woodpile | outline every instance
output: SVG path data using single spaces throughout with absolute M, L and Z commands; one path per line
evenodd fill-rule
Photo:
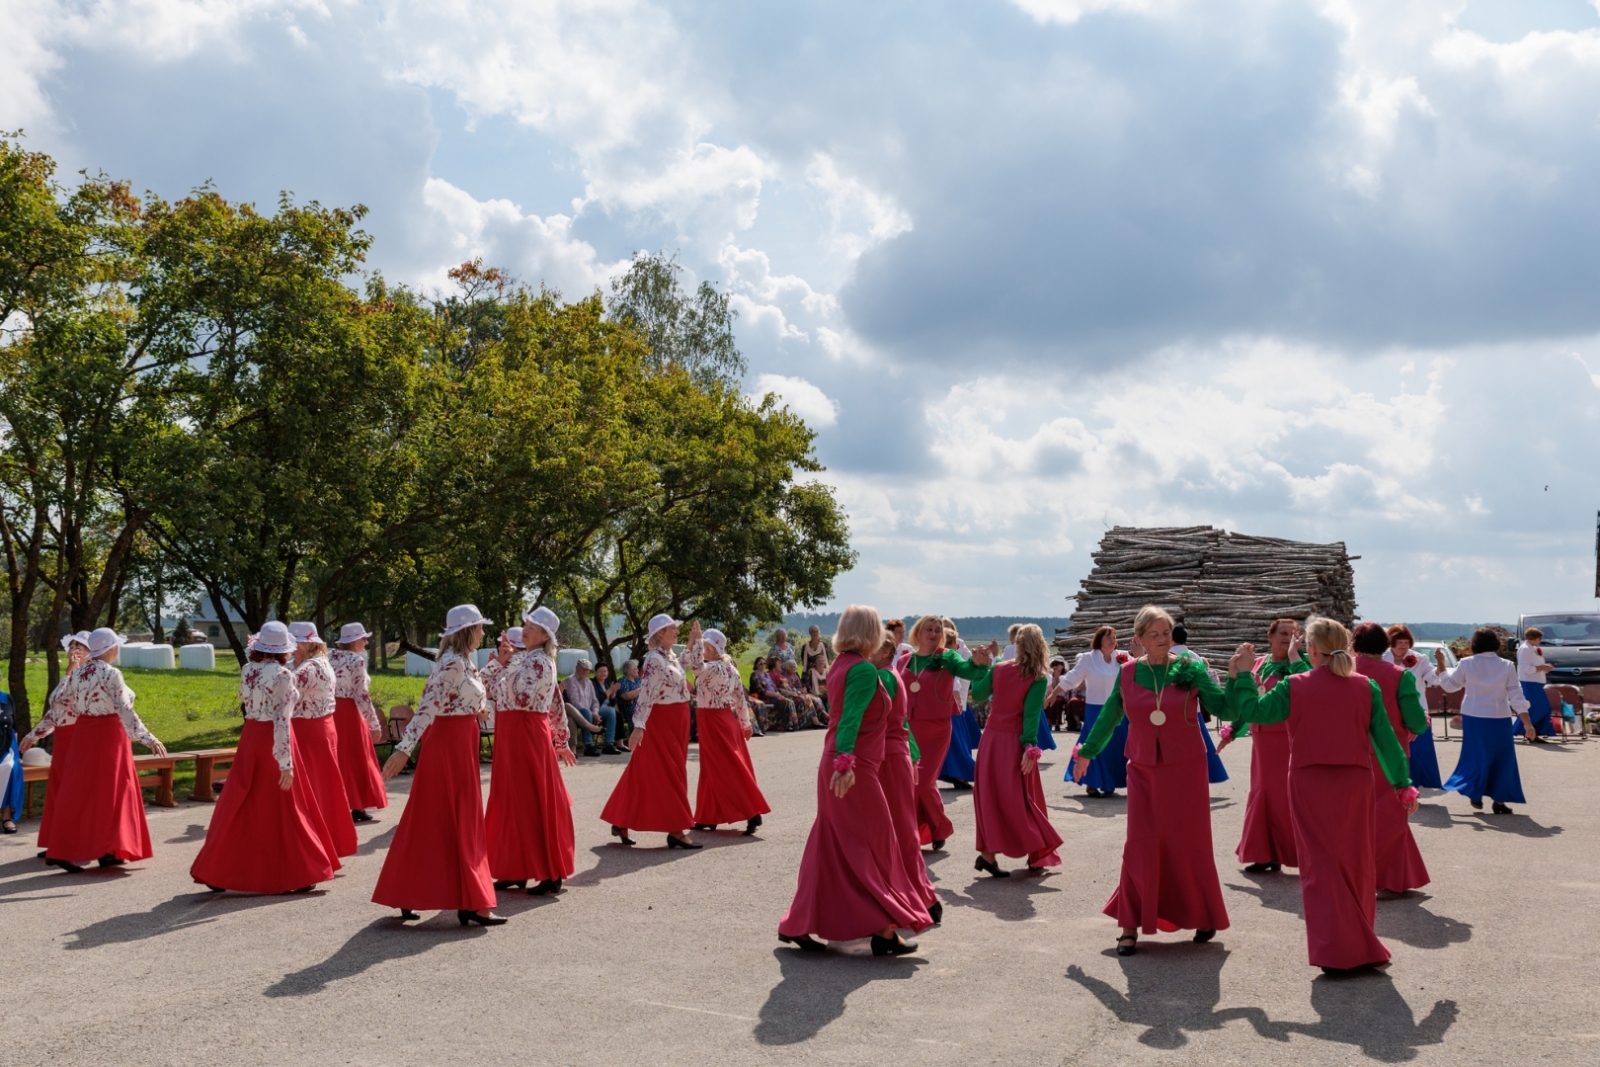
M 1352 626 L 1356 613 L 1351 560 L 1343 543 L 1319 544 L 1231 533 L 1208 526 L 1181 528 L 1116 527 L 1107 533 L 1092 556 L 1094 566 L 1075 596 L 1077 607 L 1067 630 L 1058 630 L 1054 643 L 1063 654 L 1086 651 L 1095 628 L 1108 624 L 1117 628 L 1122 648 L 1131 637 L 1134 615 L 1147 603 L 1163 607 L 1188 628 L 1189 647 L 1219 667 L 1239 643 L 1249 641 L 1264 648 L 1266 630 L 1274 619 L 1285 616 L 1300 619 L 1318 613 Z

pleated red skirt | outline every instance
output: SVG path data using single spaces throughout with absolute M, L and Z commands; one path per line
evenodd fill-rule
M 715 825 L 742 822 L 771 811 L 757 784 L 741 723 L 734 711 L 721 708 L 699 708 L 697 717 L 699 745 L 699 772 L 694 823 Z
M 642 739 L 634 741 L 632 755 L 601 814 L 603 820 L 614 826 L 649 832 L 679 833 L 690 828 L 694 821 L 687 797 L 687 762 L 689 707 L 687 703 L 653 706 L 649 712 Z
M 1181 929 L 1226 929 L 1229 924 L 1213 854 L 1207 761 L 1204 755 L 1174 763 L 1152 764 L 1128 762 L 1127 831 L 1119 886 L 1102 910 L 1124 927 L 1151 933 Z
M 66 766 L 75 724 L 56 727 L 52 735 L 51 763 L 47 778 L 45 803 L 37 836 L 38 847 L 47 847 L 56 806 L 54 802 L 63 794 Z
M 153 853 L 129 738 L 119 717 L 112 716 L 80 716 L 75 725 L 70 762 L 64 770 L 47 852 L 47 858 L 79 863 L 109 855 L 131 861 L 149 858 Z
M 496 903 L 488 862 L 479 756 L 480 733 L 476 717 L 468 715 L 436 716 L 426 729 L 409 796 L 372 897 L 373 902 L 400 909 L 425 910 L 485 910 Z
M 1037 766 L 1024 778 L 1019 767 L 1023 750 L 1019 733 L 1009 734 L 986 729 L 982 733 L 976 760 L 977 768 L 973 794 L 976 822 L 976 847 L 979 852 L 990 852 L 1017 858 L 1026 857 L 1030 867 L 1058 866 L 1062 862 L 1057 851 L 1063 841 L 1050 822 Z
M 899 854 L 907 877 L 927 906 L 939 899 L 928 876 L 920 842 L 916 815 L 915 774 L 908 744 L 889 742 L 885 746 L 884 758 L 880 768 L 880 782 L 888 805 Z
M 490 874 L 495 881 L 563 880 L 575 873 L 575 832 L 571 809 L 572 803 L 554 753 L 548 715 L 519 709 L 497 711 L 494 756 L 485 824 Z
M 387 807 L 388 800 L 369 727 L 351 698 L 337 698 L 333 718 L 338 739 L 339 764 L 346 795 L 352 810 Z
M 280 769 L 273 753 L 273 723 L 246 719 L 240 737 L 237 754 L 211 818 L 204 844 L 190 868 L 195 883 L 243 892 L 270 894 L 287 892 L 331 879 L 341 865 L 325 832 L 311 785 L 303 771 L 304 756 L 291 725 L 291 756 L 296 772 L 291 790 L 280 789 Z
M 1411 830 L 1406 811 L 1397 798 L 1395 790 L 1379 768 L 1374 767 L 1374 810 L 1376 887 L 1398 893 L 1423 887 L 1429 883 L 1430 877 Z
M 335 856 L 342 857 L 356 854 L 358 842 L 350 812 L 352 807 L 346 796 L 337 751 L 338 739 L 333 715 L 317 718 L 298 718 L 290 720 L 296 746 L 295 767 L 297 778 L 304 777 L 313 803 L 313 813 L 321 828 L 319 835 L 330 845 Z
M 1286 730 L 1259 732 L 1257 727 L 1252 727 L 1251 779 L 1241 838 L 1234 854 L 1242 864 L 1276 863 L 1289 867 L 1298 867 L 1288 793 L 1290 739 Z
M 934 840 L 946 840 L 953 834 L 953 825 L 946 814 L 939 790 L 938 777 L 950 745 L 952 728 L 950 718 L 912 720 L 909 725 L 919 749 L 920 756 L 918 780 L 916 786 L 916 811 L 920 844 L 929 844 Z
M 1344 969 L 1386 962 L 1391 955 L 1375 934 L 1374 792 L 1370 767 L 1316 765 L 1296 768 L 1290 773 L 1290 795 L 1296 838 L 1309 961 L 1312 966 Z

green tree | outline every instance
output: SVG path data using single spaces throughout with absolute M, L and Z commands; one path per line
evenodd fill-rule
M 673 257 L 658 253 L 637 255 L 627 271 L 613 280 L 609 312 L 614 319 L 632 328 L 648 347 L 650 362 L 659 370 L 676 364 L 702 385 L 721 384 L 736 388 L 746 371 L 746 362 L 737 347 L 732 329 L 738 313 L 730 307 L 730 297 L 705 281 L 692 293 L 683 290 L 681 279 L 683 269 Z

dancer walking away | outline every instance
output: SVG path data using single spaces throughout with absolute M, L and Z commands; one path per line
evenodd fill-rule
M 779 926 L 779 940 L 816 953 L 827 947 L 817 937 L 839 942 L 870 936 L 873 955 L 901 955 L 916 951 L 916 943 L 899 938 L 898 928 L 919 932 L 933 923 L 920 893 L 906 874 L 880 775 L 891 703 L 876 670 L 868 659 L 885 637 L 877 609 L 854 604 L 843 611 L 833 645 L 836 658 L 828 677 L 830 717 L 817 776 L 817 813 L 801 862 L 796 893 Z M 939 764 L 923 764 L 920 774 L 931 777 Z
M 153 855 L 129 739 L 143 744 L 157 755 L 166 755 L 166 749 L 144 726 L 134 710 L 134 696 L 114 664 L 126 639 L 105 627 L 89 634 L 88 657 L 61 682 L 62 714 L 75 716 L 71 760 L 63 779 L 64 789 L 54 801 L 58 808 L 52 826 L 44 862 L 76 874 L 92 859 L 102 866 L 114 866 Z M 26 752 L 33 744 L 32 735 L 19 743 L 19 751 Z
M 381 722 L 371 698 L 366 650 L 371 634 L 358 623 L 348 623 L 341 628 L 336 649 L 330 652 L 328 658 L 336 679 L 334 720 L 340 769 L 353 821 L 358 823 L 374 821 L 367 809 L 387 807 L 388 799 L 378 763 L 375 745 L 381 738 Z
M 1517 649 L 1518 678 L 1523 694 L 1529 705 L 1529 717 L 1535 729 L 1535 736 L 1528 740 L 1536 742 L 1559 733 L 1551 720 L 1552 707 L 1545 689 L 1548 673 L 1555 668 L 1546 659 L 1542 650 L 1543 632 L 1531 627 L 1525 630 L 1523 643 Z
M 1391 728 L 1404 750 L 1412 738 L 1430 727 L 1413 675 L 1400 666 L 1381 660 L 1388 645 L 1388 635 L 1378 623 L 1362 623 L 1354 630 L 1351 647 L 1355 655 L 1355 672 L 1377 683 Z M 1413 836 L 1405 812 L 1393 803 L 1393 794 L 1381 766 L 1374 765 L 1375 794 L 1374 813 L 1376 888 L 1398 894 L 1426 886 L 1431 878 Z
M 38 848 L 47 849 L 55 811 L 62 807 L 61 799 L 66 788 L 66 767 L 77 716 L 62 699 L 66 692 L 64 676 L 47 699 L 46 711 L 34 728 L 19 741 L 19 755 L 47 736 L 54 734 L 46 788 L 46 800 L 37 836 Z M 69 657 L 68 676 L 88 659 L 89 632 L 82 631 L 61 637 L 61 642 Z M 39 857 L 44 859 L 46 852 L 40 852 Z
M 386 780 L 400 773 L 425 733 L 429 743 L 411 781 L 410 794 L 376 885 L 372 901 L 401 910 L 401 919 L 417 919 L 422 909 L 456 910 L 459 925 L 499 926 L 507 920 L 492 913 L 495 897 L 488 861 L 479 760 L 479 725 L 487 715 L 484 689 L 470 655 L 480 646 L 485 619 L 473 604 L 451 608 L 440 636 L 440 654 L 404 735 L 382 770 Z
M 1298 865 L 1288 791 L 1290 755 L 1287 723 L 1233 726 L 1225 723 L 1221 728 L 1222 748 L 1247 732 L 1252 738 L 1250 786 L 1241 838 L 1235 853 L 1249 873 L 1268 873 Z M 1298 623 L 1292 617 L 1275 620 L 1266 634 L 1270 652 L 1257 660 L 1252 673 L 1260 692 L 1270 691 L 1284 678 L 1311 670 L 1311 665 L 1301 649 L 1301 636 Z
M 898 656 L 898 643 L 887 630 L 884 639 L 871 659 L 890 702 L 885 728 L 884 758 L 880 766 L 880 781 L 889 809 L 899 853 L 906 876 L 926 905 L 932 922 L 941 923 L 943 908 L 929 879 L 917 831 L 915 790 L 920 752 L 909 731 L 907 693 L 903 676 L 893 664 Z
M 995 877 L 1009 877 L 997 864 L 996 854 L 1026 859 L 1030 875 L 1061 863 L 1057 850 L 1062 840 L 1050 822 L 1037 766 L 1042 750 L 1035 744 L 1047 685 L 1046 668 L 1048 650 L 1039 626 L 1025 623 L 1013 634 L 1017 657 L 997 665 L 989 677 L 975 684 L 974 691 L 980 700 L 992 695 L 990 713 L 980 741 L 974 798 L 978 858 L 974 867 Z
M 1135 637 L 1146 651 L 1138 660 L 1124 664 L 1091 733 L 1079 749 L 1074 778 L 1081 781 L 1094 757 L 1099 755 L 1125 715 L 1129 723 L 1127 829 L 1119 886 L 1102 910 L 1119 922 L 1118 955 L 1132 955 L 1140 933 L 1196 929 L 1194 940 L 1204 942 L 1229 925 L 1213 855 L 1206 754 L 1199 712 L 1202 705 L 1214 714 L 1222 710 L 1225 697 L 1198 659 L 1172 659 L 1172 618 L 1166 611 L 1153 605 L 1142 608 L 1135 619 Z
M 337 748 L 338 742 L 335 720 L 337 678 L 313 622 L 291 622 L 288 629 L 296 642 L 294 653 L 294 683 L 298 694 L 291 722 L 298 757 L 296 766 L 313 803 L 312 812 L 333 855 L 340 857 L 355 855 L 358 845 L 353 819 L 346 816 L 354 807 L 346 795 Z
M 1262 696 L 1251 673 L 1256 656 L 1252 645 L 1241 645 L 1229 663 L 1228 718 L 1253 723 L 1287 722 L 1290 736 L 1290 799 L 1300 859 L 1300 876 L 1310 964 L 1331 973 L 1384 964 L 1391 957 L 1374 932 L 1375 900 L 1373 773 L 1374 755 L 1390 785 L 1387 801 L 1407 814 L 1416 810 L 1416 791 L 1409 787 L 1404 751 L 1394 734 L 1378 683 L 1356 673 L 1347 629 L 1335 620 L 1313 617 L 1305 624 L 1312 670 L 1289 677 Z
M 524 615 L 524 626 L 503 633 L 496 655 L 485 670 L 487 693 L 494 708 L 496 741 L 486 818 L 488 861 L 495 889 L 525 888 L 534 897 L 558 892 L 575 871 L 575 833 L 571 799 L 558 764 L 576 765 L 577 757 L 568 746 L 569 732 L 553 659 L 560 620 L 552 610 L 542 606 Z
M 1471 655 L 1461 660 L 1455 668 L 1446 668 L 1442 650 L 1436 651 L 1437 679 L 1446 692 L 1466 690 L 1461 707 L 1463 730 L 1461 750 L 1455 770 L 1442 788 L 1465 795 L 1474 809 L 1481 810 L 1483 796 L 1490 796 L 1495 814 L 1511 814 L 1510 802 L 1524 802 L 1512 732 L 1506 729 L 1507 718 L 1520 718 L 1523 733 L 1530 741 L 1537 735 L 1529 714 L 1529 705 L 1518 682 L 1517 667 L 1499 657 L 1501 641 L 1492 629 L 1479 628 L 1470 639 Z
M 632 742 L 632 755 L 600 816 L 611 825 L 611 833 L 624 845 L 634 845 L 628 829 L 666 832 L 668 848 L 697 849 L 704 847 L 690 839 L 689 830 L 694 820 L 687 798 L 687 754 L 689 731 L 689 695 L 686 676 L 673 650 L 681 622 L 661 613 L 651 618 L 647 631 L 648 652 L 643 666 L 642 686 L 634 715 L 635 730 L 645 729 L 644 736 Z M 702 638 L 698 621 L 690 628 L 689 647 L 696 647 Z
M 1401 623 L 1388 628 L 1387 633 L 1391 647 L 1384 655 L 1384 660 L 1402 666 L 1413 675 L 1419 692 L 1425 693 L 1426 687 L 1437 685 L 1435 673 L 1429 660 L 1413 651 L 1415 640 L 1410 629 Z M 1443 785 L 1431 725 L 1413 739 L 1409 746 L 1410 774 L 1414 785 L 1420 788 L 1440 789 Z
M 976 648 L 970 662 L 946 646 L 946 632 L 940 616 L 929 615 L 919 618 L 911 630 L 911 640 L 915 650 L 905 659 L 901 672 L 906 676 L 911 729 L 921 752 L 917 785 L 917 813 L 920 841 L 939 851 L 954 829 L 946 815 L 938 787 L 938 777 L 951 741 L 951 718 L 960 713 L 955 694 L 955 680 L 977 681 L 987 676 L 993 650 Z
M 1106 701 L 1113 690 L 1123 664 L 1131 661 L 1130 655 L 1117 652 L 1117 632 L 1114 627 L 1103 625 L 1094 632 L 1090 650 L 1079 655 L 1072 669 L 1064 673 L 1057 685 L 1066 693 L 1083 684 L 1085 690 L 1084 718 L 1074 750 L 1075 755 L 1091 733 Z M 1081 779 L 1089 797 L 1112 797 L 1117 789 L 1127 786 L 1127 758 L 1124 751 L 1129 727 L 1125 720 L 1118 724 Z M 1063 778 L 1073 781 L 1074 769 L 1070 762 Z
M 687 650 L 687 667 L 696 674 L 697 714 L 700 768 L 694 817 L 695 829 L 714 830 L 722 823 L 745 822 L 744 836 L 753 836 L 770 807 L 759 790 L 746 743 L 752 732 L 742 681 L 737 666 L 725 655 L 726 637 L 720 630 L 710 629 Z M 802 647 L 802 653 L 810 657 L 810 644 Z
M 250 660 L 241 671 L 239 697 L 245 718 L 234 763 L 210 821 L 203 846 L 191 866 L 191 878 L 215 892 L 227 890 L 265 894 L 307 892 L 320 882 L 330 880 L 340 865 L 305 774 L 295 774 L 304 763 L 291 724 L 299 695 L 287 657 L 297 649 L 296 639 L 281 622 L 268 622 L 249 644 Z

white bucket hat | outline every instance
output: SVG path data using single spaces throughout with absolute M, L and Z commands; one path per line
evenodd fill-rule
M 347 644 L 361 639 L 370 637 L 371 633 L 363 628 L 361 623 L 347 623 L 341 627 L 337 641 L 338 644 Z
M 725 636 L 720 630 L 714 628 L 705 631 L 701 636 L 702 641 L 710 644 L 717 649 L 719 654 L 725 652 L 727 640 Z
M 79 632 L 61 635 L 61 645 L 63 650 L 70 651 L 71 644 L 78 643 L 88 647 L 90 635 L 88 631 L 79 631 Z
M 440 636 L 447 637 L 476 625 L 492 624 L 490 620 L 482 615 L 474 604 L 464 604 L 451 608 L 447 614 L 445 629 L 441 631 Z
M 127 643 L 126 636 L 118 634 L 110 628 L 98 628 L 88 635 L 87 643 L 91 657 L 97 657 L 114 647 L 119 647 Z
M 514 648 L 520 650 L 525 648 L 522 627 L 510 627 L 503 632 L 509 644 Z
M 659 631 L 670 626 L 681 626 L 683 621 L 674 619 L 669 615 L 664 613 L 653 616 L 649 621 L 647 629 L 647 641 L 652 640 Z
M 299 644 L 320 641 L 315 623 L 308 621 L 296 621 L 288 624 L 288 631 Z
M 266 622 L 250 644 L 252 650 L 270 654 L 288 654 L 294 651 L 297 642 L 288 627 L 277 621 Z
M 559 631 L 560 621 L 555 612 L 547 607 L 541 606 L 523 614 L 523 623 L 541 626 L 553 640 Z

